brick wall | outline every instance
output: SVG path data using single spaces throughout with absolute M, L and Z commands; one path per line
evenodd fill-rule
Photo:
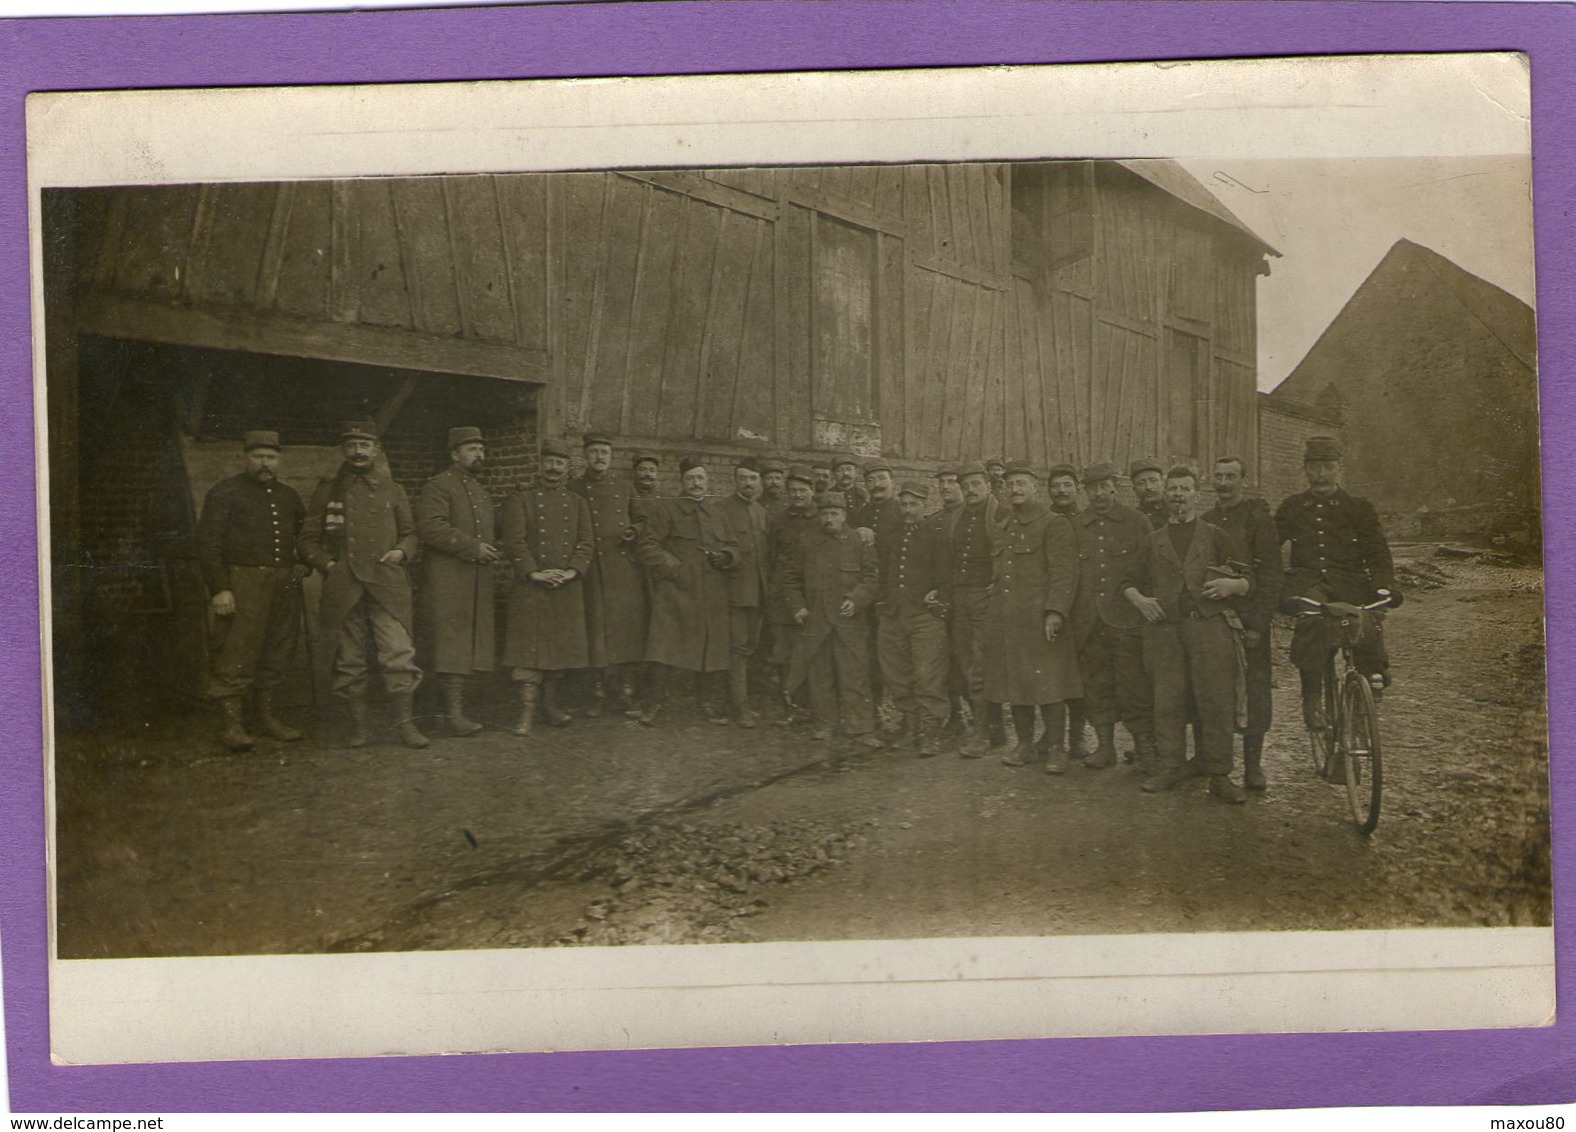
M 1287 496 L 1306 489 L 1302 470 L 1304 448 L 1307 438 L 1316 435 L 1331 435 L 1344 439 L 1344 420 L 1339 408 L 1308 405 L 1270 393 L 1260 393 L 1259 398 L 1259 468 L 1257 477 L 1259 489 L 1273 507 Z

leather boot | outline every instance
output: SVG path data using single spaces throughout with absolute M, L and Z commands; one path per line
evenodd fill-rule
M 530 681 L 520 682 L 520 691 L 519 700 L 521 711 L 511 731 L 515 735 L 528 738 L 533 733 L 540 687 L 538 683 Z
M 1005 765 L 1014 767 L 1028 765 L 1036 760 L 1038 753 L 1033 740 L 1033 721 L 1034 709 L 1032 705 L 1015 705 L 1011 706 L 1014 728 L 1017 735 L 1017 746 L 1002 760 Z
M 1134 770 L 1146 778 L 1156 772 L 1158 759 L 1153 731 L 1142 730 L 1134 736 Z
M 1088 730 L 1088 723 L 1083 700 L 1070 701 L 1066 706 L 1067 720 L 1067 748 L 1073 758 L 1084 759 L 1090 752 L 1087 744 Z
M 449 728 L 453 737 L 471 737 L 484 729 L 482 724 L 468 718 L 465 714 L 463 705 L 465 676 L 457 674 L 446 674 L 440 678 Z
M 918 717 L 917 721 L 919 728 L 915 743 L 919 758 L 927 758 L 942 754 L 941 725 Z
M 971 702 L 972 725 L 959 752 L 960 757 L 972 759 L 983 757 L 987 754 L 990 748 L 988 733 L 992 728 L 988 726 L 992 706 L 981 700 Z
M 1046 759 L 1045 773 L 1052 775 L 1065 774 L 1069 764 L 1067 748 L 1064 744 L 1068 716 L 1065 703 L 1040 705 L 1045 729 L 1038 744 Z
M 402 742 L 408 747 L 415 749 L 423 749 L 429 746 L 429 740 L 416 726 L 414 719 L 413 691 L 406 691 L 395 694 L 391 697 L 396 717 L 396 730 Z
M 1261 767 L 1264 735 L 1243 735 L 1243 755 L 1244 765 L 1243 784 L 1248 791 L 1263 791 L 1267 789 L 1267 781 Z
M 993 702 L 983 701 L 990 750 L 1005 755 L 1009 746 L 1001 705 Z
M 566 726 L 572 722 L 572 715 L 560 707 L 558 700 L 558 691 L 561 677 L 556 673 L 545 676 L 541 691 L 541 700 L 543 721 L 556 728 Z
M 229 696 L 219 700 L 224 725 L 221 740 L 228 749 L 233 752 L 249 751 L 255 747 L 255 739 L 246 730 L 243 719 L 242 700 L 240 696 Z
M 737 657 L 730 664 L 728 675 L 729 694 L 737 725 L 744 729 L 752 729 L 756 727 L 756 719 L 749 700 L 746 661 Z
M 1115 744 L 1115 724 L 1095 724 L 1094 728 L 1097 739 L 1097 748 L 1084 762 L 1085 767 L 1096 770 L 1106 769 L 1116 765 L 1117 755 Z
M 279 742 L 291 742 L 298 741 L 303 737 L 302 732 L 289 726 L 275 716 L 273 709 L 273 689 L 256 689 L 254 693 L 255 719 L 260 730 L 269 737 Z
M 351 695 L 347 701 L 351 722 L 351 732 L 346 745 L 350 748 L 363 748 L 370 744 L 369 721 L 369 709 L 364 694 Z
M 583 712 L 584 718 L 595 719 L 602 717 L 606 696 L 606 689 L 603 681 L 599 679 L 593 682 L 590 705 Z

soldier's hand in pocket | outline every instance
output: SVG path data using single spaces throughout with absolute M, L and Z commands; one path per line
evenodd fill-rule
M 845 599 L 841 604 L 839 608 L 839 615 L 845 618 L 852 617 L 855 612 L 855 604 L 852 599 Z
M 235 610 L 235 605 L 233 593 L 227 590 L 214 594 L 211 601 L 213 613 L 217 616 L 222 617 L 234 616 Z
M 379 559 L 382 564 L 395 565 L 402 565 L 405 561 L 405 555 L 403 550 L 397 547 L 387 552 Z

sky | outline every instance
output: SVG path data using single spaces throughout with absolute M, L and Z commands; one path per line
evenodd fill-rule
M 1185 158 L 1181 163 L 1227 207 L 1281 254 L 1258 283 L 1259 387 L 1270 390 L 1288 375 L 1395 242 L 1404 237 L 1429 248 L 1533 306 L 1531 158 L 1519 155 L 1502 157 L 1289 159 L 1211 161 Z

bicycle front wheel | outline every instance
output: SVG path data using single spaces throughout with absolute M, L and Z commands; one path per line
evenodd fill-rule
M 1349 670 L 1342 691 L 1342 711 L 1338 743 L 1344 756 L 1347 796 L 1353 819 L 1362 834 L 1371 834 L 1379 821 L 1382 789 L 1382 763 L 1377 704 L 1368 680 L 1360 672 Z

